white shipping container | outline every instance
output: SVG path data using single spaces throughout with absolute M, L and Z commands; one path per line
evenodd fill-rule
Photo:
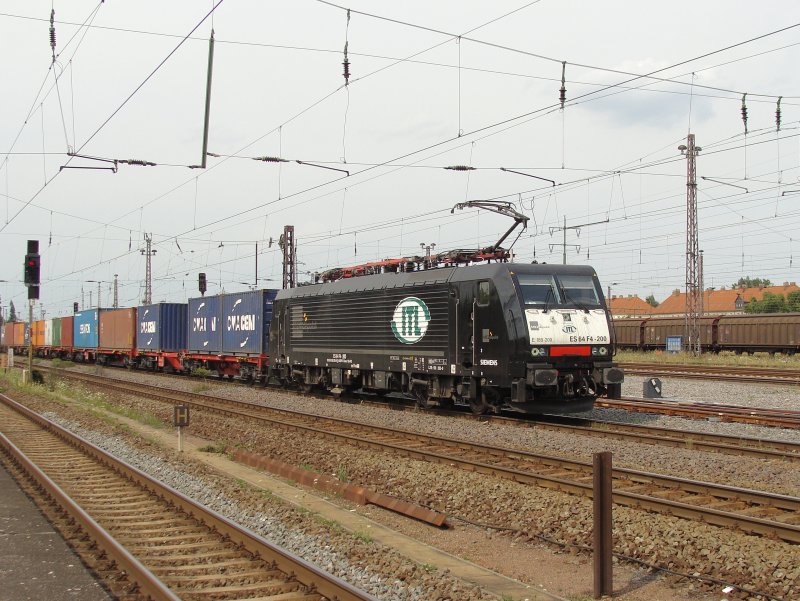
M 44 346 L 53 346 L 53 319 L 49 319 L 45 321 Z

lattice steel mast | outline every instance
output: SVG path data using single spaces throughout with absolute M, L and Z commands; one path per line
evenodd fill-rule
M 686 288 L 685 331 L 686 351 L 696 355 L 700 354 L 700 337 L 699 318 L 701 310 L 701 300 L 698 233 L 697 208 L 696 157 L 701 148 L 695 146 L 695 134 L 688 133 L 687 144 L 678 147 L 687 159 L 687 198 L 686 207 L 687 211 L 686 244 Z
M 296 264 L 294 226 L 287 224 L 284 228 L 284 232 L 280 240 L 280 245 L 283 252 L 283 276 L 282 285 L 284 289 L 296 287 Z
M 140 249 L 141 254 L 146 256 L 146 269 L 145 294 L 143 302 L 145 304 L 152 304 L 152 282 L 151 259 L 152 255 L 156 254 L 157 251 L 152 249 L 152 234 L 145 233 L 144 237 L 146 245 L 146 249 Z

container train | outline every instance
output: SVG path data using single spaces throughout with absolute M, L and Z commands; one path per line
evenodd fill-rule
M 738 354 L 759 352 L 780 353 L 792 355 L 800 351 L 800 313 L 779 313 L 771 314 L 705 315 L 699 318 L 699 338 L 702 352 L 734 351 Z M 640 350 L 648 350 L 665 349 L 667 337 L 684 336 L 684 317 L 642 317 L 640 318 L 617 318 L 613 320 L 617 346 L 621 348 Z
M 223 377 L 333 391 L 361 390 L 380 394 L 398 393 L 415 399 L 420 406 L 464 404 L 477 413 L 507 409 L 531 413 L 590 410 L 597 395 L 619 397 L 624 374 L 613 362 L 614 348 L 609 315 L 596 272 L 589 266 L 501 263 L 428 269 L 416 267 L 281 290 L 262 290 L 189 299 L 187 303 L 161 303 L 123 309 L 91 309 L 63 318 L 34 322 L 29 335 L 25 323 L 8 324 L 3 330 L 2 345 L 22 353 L 32 339 L 35 356 L 178 373 L 205 368 Z

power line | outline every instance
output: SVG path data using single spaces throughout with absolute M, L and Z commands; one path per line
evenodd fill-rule
M 77 148 L 76 153 L 80 152 L 111 120 L 176 52 L 187 40 L 190 35 L 199 28 L 224 0 L 218 0 L 211 9 L 192 29 L 164 59 L 145 78 L 111 114 L 100 125 L 83 143 L 80 147 Z M 27 207 L 46 187 L 51 182 L 61 173 L 61 169 L 50 178 L 46 180 L 44 184 L 24 205 L 24 206 L 0 227 L 0 233 L 20 214 L 24 211 Z M 70 156 L 67 165 L 72 161 L 73 156 Z

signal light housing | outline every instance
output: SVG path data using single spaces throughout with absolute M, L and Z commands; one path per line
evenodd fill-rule
M 29 253 L 25 255 L 24 274 L 24 282 L 26 286 L 38 286 L 40 282 L 40 255 L 37 253 Z

